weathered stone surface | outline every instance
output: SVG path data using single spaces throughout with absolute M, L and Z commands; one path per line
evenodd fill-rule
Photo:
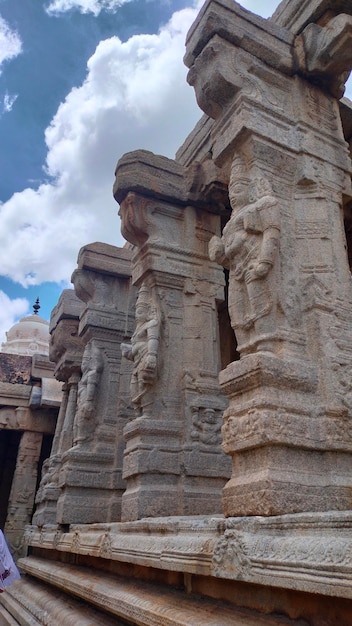
M 59 477 L 62 466 L 62 459 L 64 452 L 72 446 L 74 416 L 76 411 L 78 382 L 81 376 L 81 364 L 83 352 L 83 346 L 78 334 L 79 315 L 82 310 L 82 303 L 75 295 L 73 291 L 66 289 L 61 295 L 58 303 L 52 313 L 49 327 L 51 336 L 49 355 L 54 367 L 54 371 L 58 385 L 60 381 L 62 392 L 62 396 L 50 458 L 46 460 L 43 465 L 41 482 L 35 499 L 36 509 L 32 521 L 39 526 L 50 523 L 55 523 L 57 519 L 57 504 L 60 493 L 59 482 Z
M 229 170 L 229 192 L 232 214 L 220 237 L 214 237 L 210 243 L 210 257 L 229 270 L 229 312 L 242 360 L 227 367 L 220 380 L 230 400 L 223 429 L 225 450 L 233 457 L 233 477 L 224 490 L 223 502 L 226 515 L 272 515 L 292 511 L 349 509 L 351 505 L 349 438 L 339 435 L 350 412 L 347 377 L 351 367 L 348 342 L 352 298 L 350 274 L 345 251 L 345 235 L 341 220 L 344 198 L 351 197 L 351 170 L 337 103 L 327 92 L 336 94 L 352 64 L 349 54 L 350 18 L 344 15 L 330 16 L 324 24 L 307 26 L 296 43 L 295 54 L 303 54 L 299 71 L 306 78 L 288 76 L 288 71 L 257 52 L 256 42 L 267 27 L 243 13 L 240 19 L 238 5 L 226 6 L 226 11 L 232 11 L 232 33 L 230 38 L 221 21 L 214 21 L 210 37 L 204 37 L 211 11 L 223 12 L 226 4 L 218 11 L 218 2 L 206 3 L 188 38 L 186 61 L 191 67 L 188 80 L 194 85 L 200 106 L 217 121 L 213 127 L 213 157 L 217 165 Z M 279 44 L 272 40 L 271 25 L 266 34 L 266 41 L 280 58 Z M 303 386 L 297 385 L 295 369 L 301 373 Z M 314 415 L 315 433 L 308 426 Z M 306 360 L 311 364 L 311 373 L 304 369 Z M 263 354 L 261 366 L 254 354 Z M 301 429 L 310 435 L 304 442 Z
M 109 617 L 92 607 L 88 608 L 83 606 L 81 601 L 69 598 L 57 590 L 53 592 L 52 587 L 33 581 L 20 581 L 15 587 L 9 589 L 2 601 L 3 606 L 6 607 L 6 614 L 1 613 L 0 617 L 6 621 L 1 621 L 2 625 L 14 626 L 23 625 L 33 626 L 48 624 L 48 615 L 50 620 L 50 626 L 90 626 L 94 625 L 105 626 L 124 626 L 113 617 Z M 17 605 L 20 597 L 20 607 Z
M 217 382 L 220 354 L 217 344 L 217 301 L 222 299 L 223 275 L 207 257 L 207 244 L 211 236 L 219 227 L 219 217 L 191 204 L 183 206 L 180 201 L 186 188 L 191 196 L 197 187 L 196 170 L 187 173 L 178 163 L 140 151 L 124 156 L 116 168 L 115 198 L 123 198 L 120 207 L 123 235 L 137 246 L 133 258 L 132 279 L 138 290 L 136 309 L 136 329 L 129 344 L 123 344 L 123 354 L 133 362 L 131 394 L 137 418 L 125 427 L 124 476 L 128 484 L 123 497 L 123 521 L 147 516 L 200 513 L 208 514 L 220 512 L 219 488 L 228 471 L 227 461 L 220 449 L 220 420 L 226 401 L 222 398 Z M 140 168 L 148 167 L 148 177 L 139 177 L 141 194 L 131 190 L 126 194 L 126 185 Z M 222 188 L 216 170 L 202 169 L 203 175 L 207 172 L 218 190 Z M 170 172 L 170 184 L 165 172 Z M 208 186 L 204 177 L 202 184 Z
M 6 407 L 0 409 L 0 425 L 1 429 L 40 432 L 44 434 L 53 434 L 55 431 L 57 415 L 49 409 L 44 410 L 42 409 L 33 411 L 29 408 L 18 406 L 20 407 Z
M 23 532 L 26 525 L 31 521 L 38 475 L 38 463 L 42 444 L 43 434 L 39 432 L 31 432 L 25 431 L 22 435 L 19 446 L 15 470 L 8 502 L 8 511 L 4 530 L 13 555 L 17 558 L 25 554 L 25 547 L 23 537 Z
M 38 592 L 24 579 L 17 586 L 25 616 L 41 615 L 46 579 L 61 596 L 47 595 L 48 613 L 66 617 L 66 601 L 74 592 L 94 610 L 139 624 L 294 624 L 302 626 L 350 626 L 351 616 L 351 540 L 352 282 L 351 102 L 338 100 L 351 65 L 351 6 L 344 0 L 283 1 L 269 22 L 250 13 L 231 0 L 207 0 L 189 34 L 185 58 L 200 107 L 206 113 L 178 152 L 175 161 L 142 150 L 129 153 L 118 162 L 114 194 L 120 205 L 123 233 L 132 245 L 122 250 L 96 243 L 82 248 L 73 278 L 77 295 L 85 303 L 79 314 L 65 317 L 60 304 L 54 316 L 53 351 L 57 378 L 66 382 L 52 456 L 37 496 L 40 506 L 26 536 L 32 555 L 20 563 L 39 587 Z M 85 356 L 69 359 L 69 331 L 76 323 L 71 345 L 79 338 Z M 12 429 L 20 415 L 0 411 L 5 428 Z M 225 453 L 232 458 L 232 476 L 223 491 L 223 518 L 219 496 L 229 469 Z M 7 600 L 7 614 L 17 615 L 16 588 Z M 130 273 L 138 298 L 130 290 Z M 81 616 L 74 605 L 75 626 Z M 60 337 L 60 322 L 68 324 Z
M 1 353 L 0 356 L 0 382 L 25 385 L 31 384 L 31 364 L 32 358 L 29 356 Z
M 59 476 L 60 493 L 57 506 L 57 520 L 60 524 L 99 522 L 121 519 L 121 498 L 124 487 L 122 476 L 123 437 L 122 432 L 129 414 L 129 399 L 126 395 L 126 376 L 130 375 L 130 366 L 121 365 L 120 343 L 131 336 L 134 323 L 132 312 L 135 295 L 130 286 L 130 275 L 131 251 L 126 248 L 122 249 L 94 242 L 82 248 L 78 257 L 78 267 L 74 272 L 72 278 L 76 294 L 84 304 L 79 319 L 78 334 L 84 348 L 81 366 L 82 375 L 76 388 L 74 413 L 70 411 L 71 440 L 62 455 L 62 465 Z
M 102 580 L 101 575 L 86 572 L 82 576 L 82 571 L 79 567 L 32 558 L 22 560 L 22 566 L 27 573 L 45 581 L 49 579 L 61 590 L 68 591 L 74 588 L 77 596 L 86 600 L 94 598 L 94 605 L 102 610 L 107 610 L 117 618 L 125 619 L 135 624 L 144 624 L 152 626 L 199 626 L 211 626 L 269 626 L 290 626 L 294 623 L 285 617 L 272 615 L 266 616 L 260 615 L 256 612 L 232 607 L 218 600 L 190 597 L 186 597 L 179 591 L 169 591 L 161 585 L 152 586 L 141 582 L 137 585 L 131 581 L 116 578 L 105 574 Z M 21 586 L 21 580 L 13 587 L 20 592 Z M 306 626 L 306 622 L 301 622 L 299 626 Z M 105 621 L 103 617 L 101 624 L 110 623 Z
M 294 39 L 293 34 L 287 30 L 279 27 L 276 23 L 268 21 L 241 7 L 238 3 L 231 0 L 207 0 L 204 4 L 189 32 L 186 41 L 186 51 L 184 60 L 187 67 L 191 67 L 196 61 L 201 51 L 216 34 L 231 44 L 250 52 L 269 65 L 287 74 L 293 74 L 295 69 L 291 49 Z M 230 68 L 224 64 L 218 67 L 219 74 L 226 71 Z M 213 61 L 211 53 L 207 61 Z M 214 88 L 208 82 L 208 88 Z
M 27 407 L 29 403 L 30 395 L 31 397 L 32 388 L 29 384 L 25 385 L 21 383 L 10 383 L 0 382 L 0 405 L 5 406 L 14 406 L 18 407 L 20 406 Z
M 323 23 L 330 19 L 332 15 L 345 14 L 352 15 L 351 3 L 347 0 L 283 0 L 274 12 L 271 18 L 272 21 L 296 34 L 300 32 L 310 23 Z
M 231 518 L 197 516 L 149 519 L 119 524 L 80 526 L 72 526 L 69 532 L 63 532 L 54 527 L 46 527 L 40 533 L 34 526 L 28 529 L 26 539 L 32 547 L 54 549 L 60 552 L 91 556 L 143 566 L 206 576 L 214 575 L 224 579 L 235 579 L 243 581 L 341 597 L 352 598 L 351 586 L 352 566 L 350 544 L 352 525 L 351 512 L 331 512 L 289 515 L 273 517 Z M 334 571 L 340 571 L 339 576 L 335 578 Z

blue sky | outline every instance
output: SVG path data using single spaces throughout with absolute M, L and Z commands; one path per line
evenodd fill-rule
M 37 295 L 41 303 L 40 314 L 47 319 L 63 288 L 70 286 L 70 279 L 81 246 L 94 240 L 123 246 L 117 214 L 118 207 L 112 197 L 115 162 L 127 151 L 143 148 L 171 157 L 200 117 L 193 91 L 186 83 L 187 69 L 183 66 L 184 42 L 187 31 L 203 2 L 199 0 L 0 0 L 0 343 L 4 338 L 4 332 L 19 318 L 31 311 Z M 268 18 L 278 5 L 278 0 L 242 0 L 242 6 Z

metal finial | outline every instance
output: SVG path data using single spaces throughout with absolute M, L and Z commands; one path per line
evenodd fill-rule
M 34 305 L 33 304 L 34 315 L 38 315 L 38 310 L 40 309 L 39 298 L 38 296 Z

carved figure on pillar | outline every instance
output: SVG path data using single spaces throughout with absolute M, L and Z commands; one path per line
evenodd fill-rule
M 229 190 L 229 194 L 232 211 L 231 217 L 224 229 L 222 237 L 213 236 L 209 244 L 209 253 L 211 260 L 216 261 L 230 270 L 229 287 L 229 310 L 232 326 L 236 335 L 239 350 L 242 355 L 258 350 L 273 351 L 272 341 L 275 328 L 276 289 L 272 276 L 274 267 L 277 263 L 280 232 L 280 209 L 269 182 L 261 173 L 247 170 L 241 156 L 236 154 L 232 163 Z
M 74 445 L 85 443 L 93 439 L 97 420 L 96 412 L 97 408 L 97 393 L 99 384 L 104 366 L 103 358 L 101 349 L 94 342 L 90 342 L 87 347 L 82 362 L 82 376 L 78 388 L 78 393 L 77 410 L 74 423 Z
M 139 291 L 136 306 L 135 316 L 136 320 L 136 329 L 131 340 L 131 344 L 121 343 L 122 355 L 134 363 L 134 367 L 131 380 L 131 399 L 139 415 L 146 415 L 150 412 L 153 399 L 150 393 L 152 387 L 158 376 L 158 357 L 160 336 L 161 320 L 160 310 L 149 288 L 143 285 Z

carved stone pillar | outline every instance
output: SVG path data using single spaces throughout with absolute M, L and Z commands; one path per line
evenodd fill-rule
M 61 491 L 58 503 L 58 521 L 62 524 L 119 521 L 121 513 L 121 499 L 124 488 L 122 477 L 123 438 L 122 431 L 130 414 L 127 407 L 122 405 L 123 398 L 119 398 L 121 367 L 121 342 L 132 335 L 134 297 L 130 287 L 130 250 L 117 248 L 105 244 L 95 243 L 83 247 L 79 253 L 77 270 L 73 273 L 72 280 L 77 295 L 84 304 L 79 323 L 79 336 L 84 347 L 81 369 L 82 374 L 77 391 L 77 404 L 73 422 L 72 441 L 67 442 L 59 482 Z
M 352 443 L 349 426 L 352 408 L 351 395 L 352 284 L 347 260 L 342 208 L 343 198 L 351 195 L 350 160 L 342 129 L 337 98 L 341 97 L 345 72 L 352 67 L 351 42 L 351 16 L 334 16 L 332 3 L 314 3 L 316 20 L 320 4 L 328 12 L 322 26 L 309 23 L 308 6 L 305 2 L 305 20 L 298 29 L 289 30 L 253 15 L 229 0 L 208 0 L 188 35 L 185 61 L 189 68 L 189 82 L 194 86 L 199 105 L 213 119 L 211 145 L 214 164 L 229 172 L 228 183 L 232 214 L 220 237 L 214 238 L 210 246 L 210 256 L 229 270 L 229 310 L 241 357 L 220 373 L 220 384 L 231 402 L 224 415 L 223 448 L 233 458 L 233 474 L 223 493 L 224 515 L 274 515 L 293 512 L 350 509 L 352 504 Z M 293 2 L 280 5 L 284 14 L 288 4 L 301 19 L 301 3 Z
M 4 531 L 14 554 L 17 558 L 25 555 L 25 548 L 23 540 L 23 531 L 26 525 L 30 523 L 33 509 L 38 470 L 38 466 L 43 436 L 43 433 L 25 431 L 22 435 L 19 447 L 15 471 L 12 483 L 11 491 L 8 503 L 8 513 Z
M 123 235 L 136 246 L 132 269 L 133 284 L 138 287 L 136 310 L 136 328 L 131 344 L 123 345 L 123 354 L 133 362 L 131 395 L 135 410 L 135 419 L 126 425 L 124 432 L 126 443 L 123 470 L 127 485 L 123 498 L 122 521 L 139 519 L 143 517 L 217 513 L 221 510 L 220 496 L 221 488 L 229 474 L 229 466 L 220 446 L 221 415 L 227 403 L 218 386 L 219 352 L 216 302 L 222 300 L 224 279 L 221 269 L 207 257 L 207 248 L 210 237 L 219 230 L 219 218 L 198 204 L 192 191 L 195 185 L 194 172 L 188 176 L 185 168 L 174 161 L 141 150 L 124 156 L 117 165 L 114 195 L 120 206 Z
M 63 381 L 63 395 L 59 413 L 50 457 L 45 461 L 43 465 L 41 482 L 36 497 L 36 510 L 33 517 L 33 524 L 40 526 L 57 523 L 57 505 L 60 493 L 59 478 L 64 452 L 72 446 L 73 434 L 73 425 L 77 402 L 77 389 L 79 380 L 81 376 L 81 364 L 83 352 L 83 346 L 78 334 L 79 315 L 83 307 L 81 301 L 77 298 L 72 290 L 64 290 L 57 305 L 52 312 L 50 325 L 51 341 L 49 350 L 50 358 L 56 364 L 54 373 L 57 380 Z

